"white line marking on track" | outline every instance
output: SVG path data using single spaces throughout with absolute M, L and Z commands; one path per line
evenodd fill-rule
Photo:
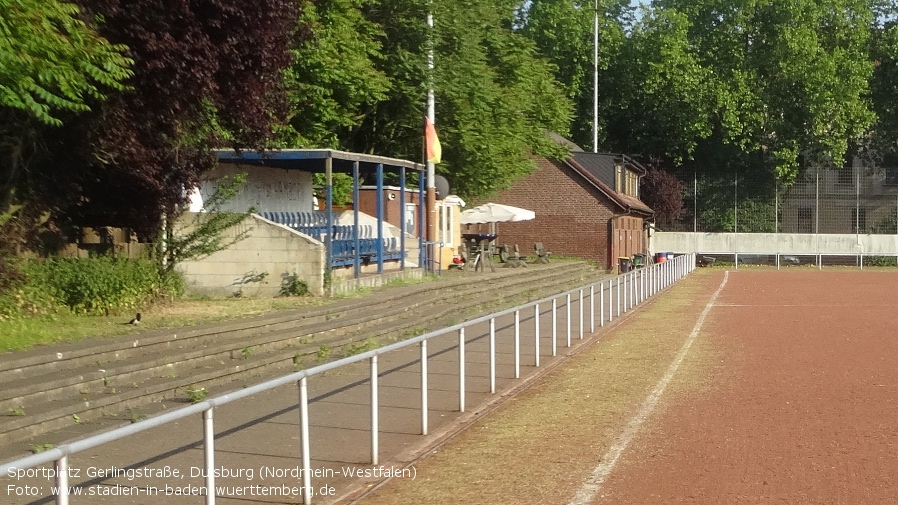
M 663 376 L 643 403 L 639 411 L 629 422 L 614 444 L 606 453 L 568 505 L 587 505 L 595 499 L 601 487 L 611 473 L 620 457 L 646 420 L 652 413 L 657 404 L 685 357 L 692 344 L 696 339 L 707 316 L 719 295 L 727 283 L 729 271 L 726 270 L 724 278 L 699 317 L 691 333 L 679 351 Z

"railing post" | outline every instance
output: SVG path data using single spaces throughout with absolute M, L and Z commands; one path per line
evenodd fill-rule
M 582 287 L 579 291 L 580 296 L 579 299 L 579 307 L 578 311 L 579 317 L 579 338 L 581 341 L 584 337 L 584 327 L 583 316 L 584 318 L 583 309 L 584 293 Z
M 495 318 L 491 318 L 489 324 L 489 355 L 490 377 L 490 393 L 496 393 L 496 348 L 495 325 Z
M 514 363 L 515 377 L 516 379 L 520 378 L 520 310 L 516 310 L 514 314 Z
M 552 321 L 551 344 L 551 354 L 553 357 L 557 355 L 557 307 L 556 298 L 552 298 Z
M 534 306 L 534 332 L 535 338 L 534 342 L 535 346 L 534 359 L 534 363 L 536 367 L 540 367 L 540 322 L 539 320 L 540 316 L 539 305 L 537 302 Z
M 370 423 L 371 425 L 371 465 L 379 465 L 379 441 L 378 394 L 378 356 L 375 355 L 370 358 L 370 383 L 371 387 L 370 391 L 371 417 Z
M 628 286 L 628 281 L 629 273 L 623 275 L 623 312 L 626 313 L 628 308 L 629 295 Z
M 312 496 L 311 477 L 310 448 L 308 395 L 307 378 L 303 377 L 299 382 L 300 402 L 300 421 L 301 451 L 303 487 L 303 505 L 310 505 Z
M 465 381 L 465 329 L 460 327 L 458 335 L 459 367 L 459 411 L 463 413 L 465 412 L 465 388 L 466 390 Z
M 571 347 L 571 307 L 572 309 L 571 301 L 571 297 L 570 293 L 567 293 L 566 298 L 566 345 L 568 348 Z
M 605 317 L 604 290 L 605 292 L 603 280 L 599 282 L 599 309 L 600 307 L 599 321 L 600 327 L 604 327 Z
M 427 340 L 422 340 L 420 343 L 421 378 L 421 435 L 428 435 L 428 408 L 428 365 L 427 344 Z
M 619 275 L 616 279 L 616 294 L 617 316 L 620 317 L 621 313 L 621 279 Z
M 69 505 L 68 457 L 67 455 L 64 455 L 55 461 L 56 477 L 56 484 L 58 488 L 58 492 L 56 498 L 56 503 L 59 505 Z
M 203 411 L 204 452 L 206 494 L 205 501 L 206 505 L 215 505 L 215 479 L 214 470 L 215 466 L 214 445 L 214 406 Z
M 590 333 L 595 333 L 595 284 L 591 284 L 590 287 Z

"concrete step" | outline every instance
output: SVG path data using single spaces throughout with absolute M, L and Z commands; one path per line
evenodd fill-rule
M 559 263 L 515 275 L 490 278 L 483 274 L 439 286 L 438 292 L 426 284 L 420 289 L 406 289 L 404 294 L 354 300 L 343 305 L 347 310 L 335 318 L 336 304 L 328 310 L 318 307 L 305 312 L 211 326 L 218 327 L 178 333 L 189 336 L 166 343 L 154 335 L 150 343 L 134 346 L 143 349 L 143 353 L 127 353 L 131 348 L 106 341 L 98 346 L 103 357 L 115 359 L 106 363 L 94 361 L 86 366 L 76 367 L 86 361 L 80 356 L 64 361 L 69 370 L 47 367 L 52 372 L 0 383 L 3 398 L 0 402 L 0 412 L 21 407 L 26 415 L 8 417 L 0 429 L 0 444 L 20 441 L 81 422 L 139 409 L 159 400 L 187 400 L 185 390 L 189 387 L 213 387 L 257 377 L 278 375 L 321 361 L 318 355 L 322 348 L 330 349 L 330 360 L 366 347 L 370 341 L 376 345 L 409 337 L 444 325 L 446 318 L 472 312 L 485 303 L 517 305 L 527 300 L 515 298 L 526 292 L 533 299 L 566 290 L 594 279 L 598 274 L 581 263 Z M 297 321 L 308 321 L 314 319 L 319 323 L 288 324 Z M 28 372 L 33 375 L 40 367 L 35 363 Z

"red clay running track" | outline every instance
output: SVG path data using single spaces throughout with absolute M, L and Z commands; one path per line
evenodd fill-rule
M 773 504 L 886 504 L 898 501 L 898 273 L 862 271 L 738 271 L 729 273 L 728 281 L 711 309 L 699 336 L 712 350 L 712 370 L 705 366 L 698 391 L 665 394 L 645 428 L 635 437 L 597 493 L 594 504 Z

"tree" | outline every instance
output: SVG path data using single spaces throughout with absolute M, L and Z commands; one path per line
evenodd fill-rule
M 99 32 L 113 43 L 126 45 L 134 64 L 128 90 L 115 93 L 93 113 L 79 117 L 53 138 L 54 147 L 46 164 L 42 164 L 40 186 L 43 196 L 61 213 L 83 225 L 97 224 L 134 227 L 143 237 L 154 237 L 165 213 L 173 212 L 186 198 L 185 189 L 196 185 L 200 174 L 214 166 L 212 148 L 228 144 L 237 148 L 260 149 L 274 141 L 276 125 L 284 124 L 288 108 L 282 73 L 293 62 L 290 50 L 294 41 L 308 35 L 297 28 L 300 0 L 176 0 L 162 3 L 151 0 L 79 0 L 86 13 L 104 20 Z
M 55 0 L 0 0 L 4 15 L 0 20 L 0 66 L 4 70 L 0 77 L 0 104 L 26 112 L 30 116 L 45 124 L 60 126 L 63 122 L 55 115 L 57 111 L 89 111 L 86 98 L 103 99 L 105 89 L 123 89 L 122 81 L 131 75 L 128 69 L 130 61 L 121 54 L 125 48 L 120 45 L 111 45 L 78 17 L 79 10 L 76 5 Z
M 868 81 L 873 67 L 867 55 L 872 12 L 867 0 L 658 0 L 635 29 L 631 41 L 636 59 L 646 71 L 644 102 L 632 106 L 649 104 L 649 110 L 657 112 L 654 103 L 681 104 L 681 108 L 664 106 L 667 116 L 654 115 L 652 119 L 671 123 L 661 132 L 662 143 L 670 140 L 666 154 L 674 158 L 690 159 L 702 139 L 714 139 L 737 147 L 745 154 L 762 152 L 781 180 L 788 182 L 795 178 L 801 158 L 840 165 L 852 141 L 859 139 L 876 118 L 867 105 Z M 631 124 L 626 135 L 640 137 L 644 124 Z M 699 92 L 697 98 L 688 91 Z
M 538 54 L 532 42 L 512 30 L 516 2 L 509 0 L 499 2 L 480 0 L 459 4 L 453 1 L 441 0 L 432 3 L 435 27 L 432 33 L 435 64 L 433 79 L 437 107 L 436 122 L 443 150 L 443 162 L 437 166 L 437 172 L 448 178 L 454 192 L 464 196 L 485 195 L 505 186 L 535 168 L 530 154 L 562 155 L 561 149 L 545 134 L 552 130 L 566 135 L 571 115 L 570 104 L 554 79 L 554 68 Z M 423 124 L 428 76 L 426 60 L 430 32 L 425 24 L 430 3 L 422 0 L 398 0 L 369 4 L 365 16 L 379 25 L 384 35 L 381 40 L 383 59 L 376 64 L 391 80 L 390 92 L 363 121 L 351 140 L 352 148 L 365 152 L 389 153 L 402 158 L 421 159 Z
M 371 113 L 378 102 L 385 99 L 391 83 L 387 73 L 377 68 L 376 63 L 383 58 L 379 38 L 383 35 L 378 25 L 365 18 L 362 9 L 372 5 L 372 0 L 321 0 L 303 9 L 300 22 L 309 29 L 311 35 L 294 50 L 294 62 L 288 73 L 287 85 L 291 102 L 290 127 L 285 134 L 284 144 L 290 147 L 342 147 L 365 117 Z
M 663 228 L 669 226 L 675 221 L 681 218 L 684 212 L 684 184 L 674 176 L 665 171 L 659 166 L 661 160 L 653 159 L 647 165 L 647 174 L 641 179 L 640 192 L 640 199 L 655 211 L 656 222 Z
M 597 2 L 590 0 L 532 0 L 519 14 L 520 33 L 533 40 L 541 54 L 556 65 L 555 77 L 567 96 L 576 106 L 576 113 L 570 126 L 572 138 L 578 145 L 591 146 L 593 142 L 593 100 L 594 81 L 593 77 L 595 9 L 598 2 L 600 42 L 598 46 L 598 63 L 600 69 L 606 70 L 619 52 L 625 37 L 624 26 L 631 21 L 631 10 L 627 1 L 617 0 L 604 0 Z M 601 72 L 599 88 L 601 97 L 614 83 L 608 80 L 609 72 Z M 600 120 L 599 127 L 600 143 L 605 138 L 605 125 Z M 603 99 L 602 104 L 605 108 L 609 102 Z
M 103 100 L 107 91 L 124 89 L 123 81 L 130 76 L 130 60 L 123 55 L 124 46 L 111 44 L 96 33 L 95 28 L 79 18 L 80 10 L 74 4 L 53 0 L 0 0 L 0 54 L 0 147 L 0 214 L 6 212 L 13 203 L 12 191 L 18 184 L 31 159 L 41 148 L 43 131 L 47 126 L 61 127 L 63 114 L 90 111 L 89 101 Z

